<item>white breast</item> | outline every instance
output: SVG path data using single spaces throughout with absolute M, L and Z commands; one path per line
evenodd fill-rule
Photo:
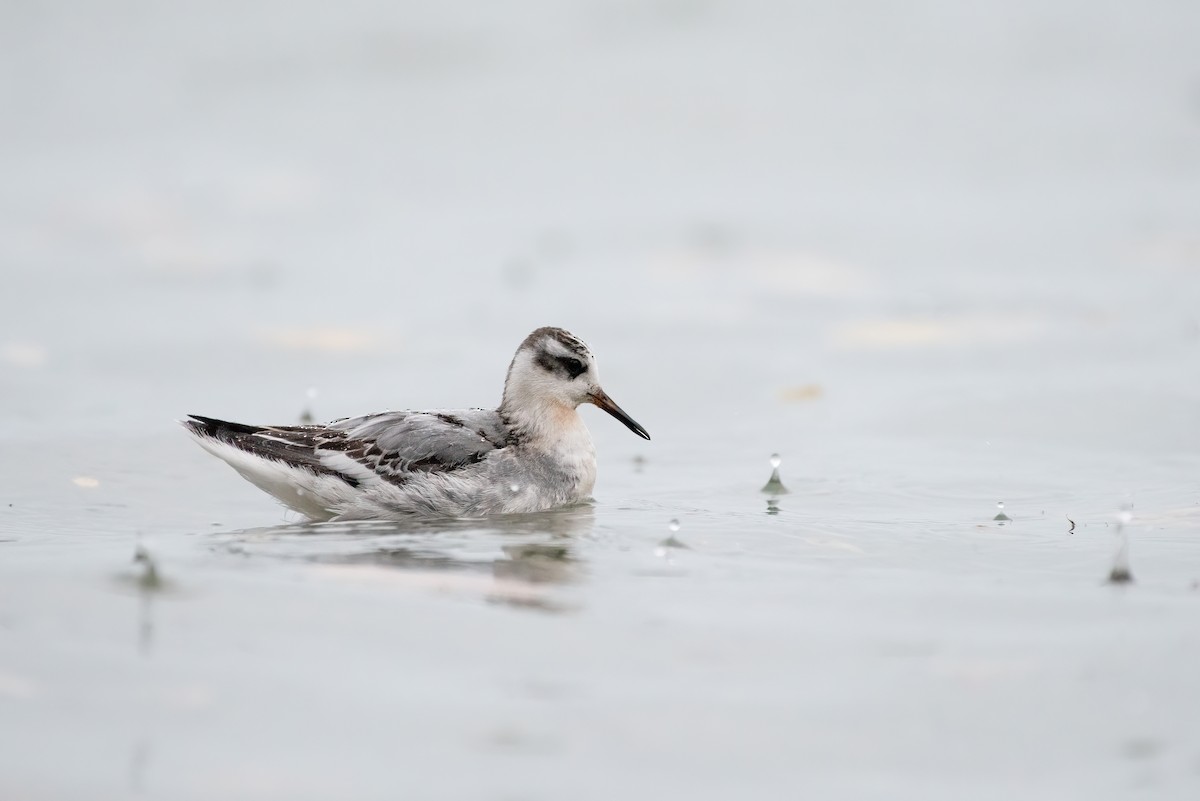
M 541 437 L 529 444 L 543 452 L 560 466 L 566 477 L 575 487 L 575 499 L 582 500 L 590 497 L 595 484 L 597 468 L 595 450 L 590 434 L 582 419 L 574 409 L 561 408 L 553 413 L 553 419 L 547 420 L 546 433 L 552 435 Z
M 590 434 L 580 418 L 577 428 L 568 439 L 564 439 L 562 446 L 557 455 L 567 472 L 577 477 L 578 498 L 583 499 L 591 496 L 596 480 L 597 468 L 595 450 Z

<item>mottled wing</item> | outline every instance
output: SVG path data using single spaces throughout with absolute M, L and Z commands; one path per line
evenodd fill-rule
M 507 446 L 508 430 L 497 412 L 480 409 L 421 412 L 408 411 L 386 412 L 330 423 L 316 442 L 316 455 L 326 467 L 359 479 L 371 474 L 400 484 L 416 473 L 450 472 L 478 462 L 494 451 Z

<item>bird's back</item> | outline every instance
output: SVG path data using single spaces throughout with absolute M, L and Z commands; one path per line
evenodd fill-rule
M 497 411 L 480 409 L 442 411 L 390 411 L 335 421 L 325 425 L 287 426 L 254 426 L 193 415 L 184 425 L 205 449 L 224 460 L 249 481 L 292 508 L 318 520 L 340 515 L 362 503 L 364 498 L 390 498 L 401 514 L 405 495 L 415 493 L 417 511 L 434 513 L 428 498 L 430 485 L 461 483 L 463 473 L 492 454 L 514 444 L 511 432 Z

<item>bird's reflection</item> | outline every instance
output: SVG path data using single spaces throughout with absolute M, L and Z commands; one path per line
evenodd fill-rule
M 425 547 L 383 547 L 363 552 L 311 556 L 312 561 L 328 564 L 361 565 L 424 571 L 458 571 L 481 574 L 489 573 L 498 578 L 533 583 L 564 583 L 572 580 L 572 569 L 575 563 L 569 545 L 560 543 L 540 543 L 534 542 L 501 546 L 502 557 L 487 559 L 460 558 L 448 552 Z
M 587 505 L 551 511 L 474 520 L 417 521 L 400 523 L 376 521 L 288 525 L 231 532 L 218 537 L 219 546 L 228 553 L 252 557 L 274 557 L 317 564 L 326 567 L 359 567 L 403 571 L 416 583 L 419 577 L 442 577 L 439 587 L 480 590 L 488 602 L 549 611 L 562 611 L 567 607 L 551 594 L 554 587 L 576 582 L 581 574 L 578 543 L 589 535 L 594 525 L 594 507 Z

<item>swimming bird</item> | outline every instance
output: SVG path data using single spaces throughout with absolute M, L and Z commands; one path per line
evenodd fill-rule
M 609 413 L 646 441 L 651 436 L 612 400 L 598 383 L 595 358 L 585 342 L 561 328 L 541 327 L 532 332 L 519 346 L 509 367 L 499 408 L 443 411 L 387 411 L 315 425 L 256 426 L 193 415 L 182 424 L 205 450 L 225 461 L 243 477 L 290 508 L 314 520 L 409 519 L 416 517 L 468 517 L 531 512 L 578 503 L 590 497 L 596 478 L 596 456 L 591 438 L 576 408 L 590 402 Z

